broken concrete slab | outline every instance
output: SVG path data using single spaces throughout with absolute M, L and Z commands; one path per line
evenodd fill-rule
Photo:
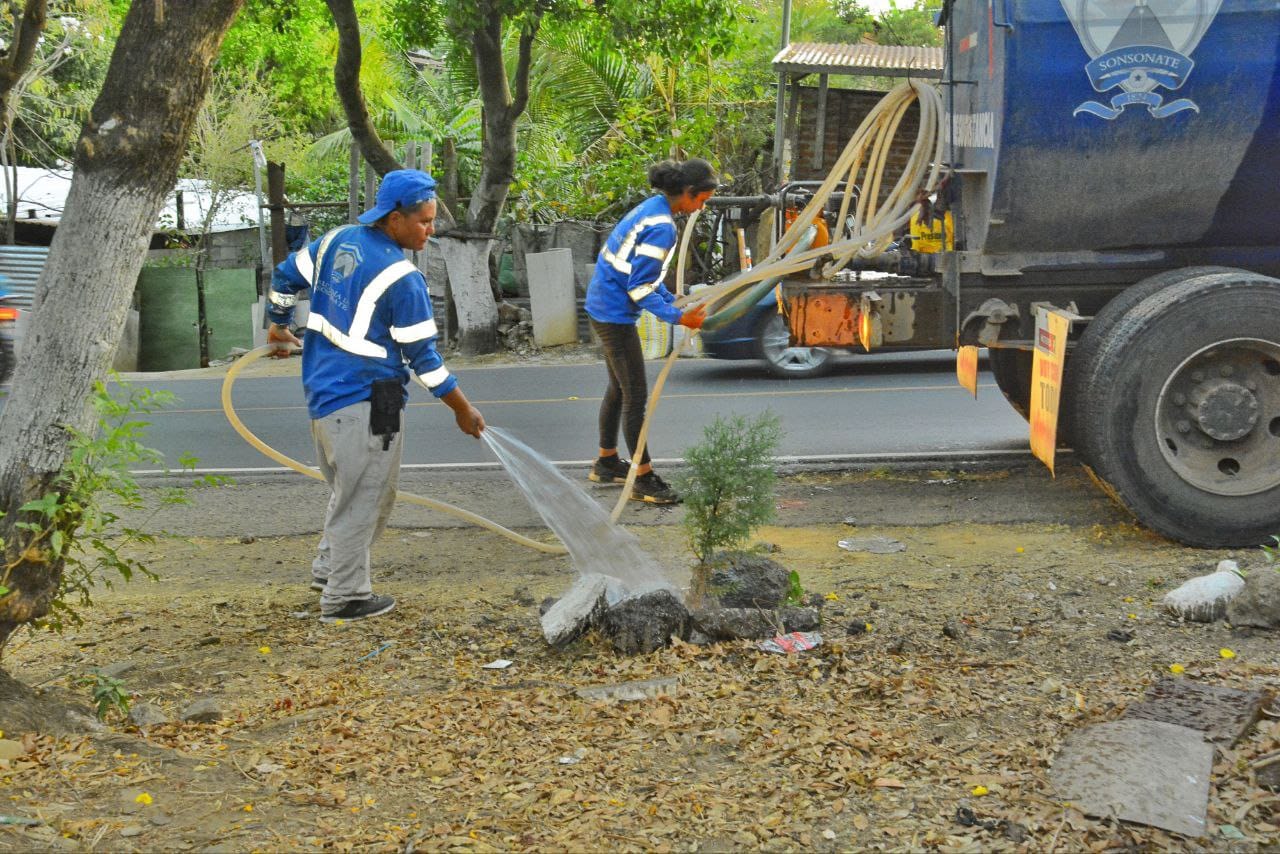
M 1198 730 L 1154 720 L 1126 718 L 1085 728 L 1067 737 L 1049 772 L 1050 781 L 1060 796 L 1085 813 L 1100 818 L 1116 817 L 1196 838 L 1204 835 L 1214 748 Z
M 799 632 L 809 632 L 818 630 L 821 625 L 821 616 L 818 608 L 789 606 L 779 610 L 779 616 L 783 625 L 784 633 Z
M 591 701 L 624 702 L 637 701 L 675 694 L 678 682 L 676 677 L 663 677 L 651 679 L 599 686 L 588 686 L 577 689 L 576 693 L 578 697 Z
M 1228 747 L 1236 743 L 1259 718 L 1270 697 L 1266 690 L 1245 691 L 1193 682 L 1188 679 L 1162 678 L 1150 687 L 1143 701 L 1129 707 L 1125 714 L 1125 718 L 1137 718 L 1174 724 L 1199 731 L 1211 742 Z
M 660 589 L 624 600 L 608 608 L 600 619 L 598 626 L 600 632 L 620 654 L 628 655 L 649 653 L 669 644 L 672 635 L 687 641 L 691 627 L 689 612 L 681 601 L 670 590 Z
M 1227 605 L 1226 614 L 1227 620 L 1234 626 L 1248 626 L 1267 629 L 1280 628 L 1280 572 L 1270 567 L 1260 567 L 1248 574 L 1244 581 L 1243 589 Z
M 541 624 L 545 638 L 551 646 L 560 646 L 571 642 L 597 623 L 607 608 L 607 595 L 609 588 L 609 579 L 599 574 L 587 574 L 579 577 L 563 597 L 549 607 L 541 617 Z
M 723 608 L 753 608 L 771 610 L 780 606 L 786 598 L 790 585 L 790 574 L 787 569 L 771 559 L 761 555 L 742 552 L 718 553 L 715 559 L 718 566 L 712 573 L 710 579 L 710 590 Z
M 780 622 L 779 617 L 775 612 L 754 608 L 708 608 L 695 611 L 691 615 L 694 627 L 713 640 L 760 639 L 771 637 L 779 632 Z

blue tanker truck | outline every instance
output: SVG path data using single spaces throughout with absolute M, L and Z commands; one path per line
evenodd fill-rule
M 782 282 L 782 302 L 795 346 L 850 346 L 875 328 L 874 343 L 900 348 L 986 346 L 999 389 L 1025 415 L 1052 390 L 1057 402 L 1056 441 L 1070 447 L 1107 490 L 1148 527 L 1183 542 L 1206 547 L 1254 546 L 1280 533 L 1280 10 L 1274 0 L 948 0 L 940 15 L 947 34 L 941 88 L 946 179 L 938 206 L 948 209 L 955 230 L 938 252 L 897 251 L 897 276 L 869 281 L 820 281 L 793 276 Z M 1036 347 L 1046 350 L 1050 314 L 1066 322 L 1065 355 L 1055 389 L 1038 389 Z M 833 303 L 845 321 L 831 323 Z

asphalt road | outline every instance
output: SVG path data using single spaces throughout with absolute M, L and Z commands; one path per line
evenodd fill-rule
M 830 461 L 856 459 L 1001 455 L 1027 453 L 1027 425 L 1005 402 L 988 373 L 981 374 L 977 401 L 956 384 L 950 352 L 885 354 L 844 359 L 828 377 L 800 381 L 772 379 L 757 363 L 694 359 L 678 361 L 667 383 L 649 438 L 655 459 L 679 459 L 717 414 L 753 415 L 770 409 L 781 416 L 784 430 L 780 455 L 801 460 Z M 513 365 L 456 369 L 465 392 L 491 425 L 510 431 L 556 463 L 576 464 L 593 458 L 596 447 L 596 414 L 605 381 L 603 363 L 580 365 Z M 247 473 L 280 468 L 239 438 L 223 415 L 220 402 L 221 378 L 165 379 L 151 377 L 134 382 L 174 392 L 180 403 L 155 415 L 145 443 L 161 451 L 171 467 L 186 453 L 199 458 L 199 469 Z M 269 445 L 306 464 L 315 464 L 300 380 L 295 376 L 254 377 L 251 369 L 235 383 L 233 402 L 244 423 Z M 498 465 L 484 444 L 457 431 L 450 411 L 414 385 L 407 415 L 405 467 L 488 467 Z M 650 386 L 662 362 L 650 363 Z

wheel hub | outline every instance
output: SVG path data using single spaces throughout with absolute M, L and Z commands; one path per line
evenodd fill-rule
M 1259 404 L 1255 395 L 1242 384 L 1226 379 L 1218 379 L 1203 384 L 1192 396 L 1192 407 L 1196 422 L 1202 431 L 1217 441 L 1233 441 L 1242 438 L 1250 432 L 1259 420 Z
M 1155 418 L 1160 451 L 1169 466 L 1187 483 L 1212 494 L 1231 496 L 1253 495 L 1280 486 L 1280 344 L 1266 340 L 1246 338 L 1220 341 L 1191 355 L 1167 376 L 1157 400 Z

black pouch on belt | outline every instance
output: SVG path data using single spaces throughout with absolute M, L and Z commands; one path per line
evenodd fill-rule
M 405 399 L 402 382 L 395 378 L 376 381 L 372 384 L 370 425 L 372 434 L 383 437 L 383 451 L 388 450 L 393 437 L 399 432 L 401 419 L 400 413 L 404 406 Z

